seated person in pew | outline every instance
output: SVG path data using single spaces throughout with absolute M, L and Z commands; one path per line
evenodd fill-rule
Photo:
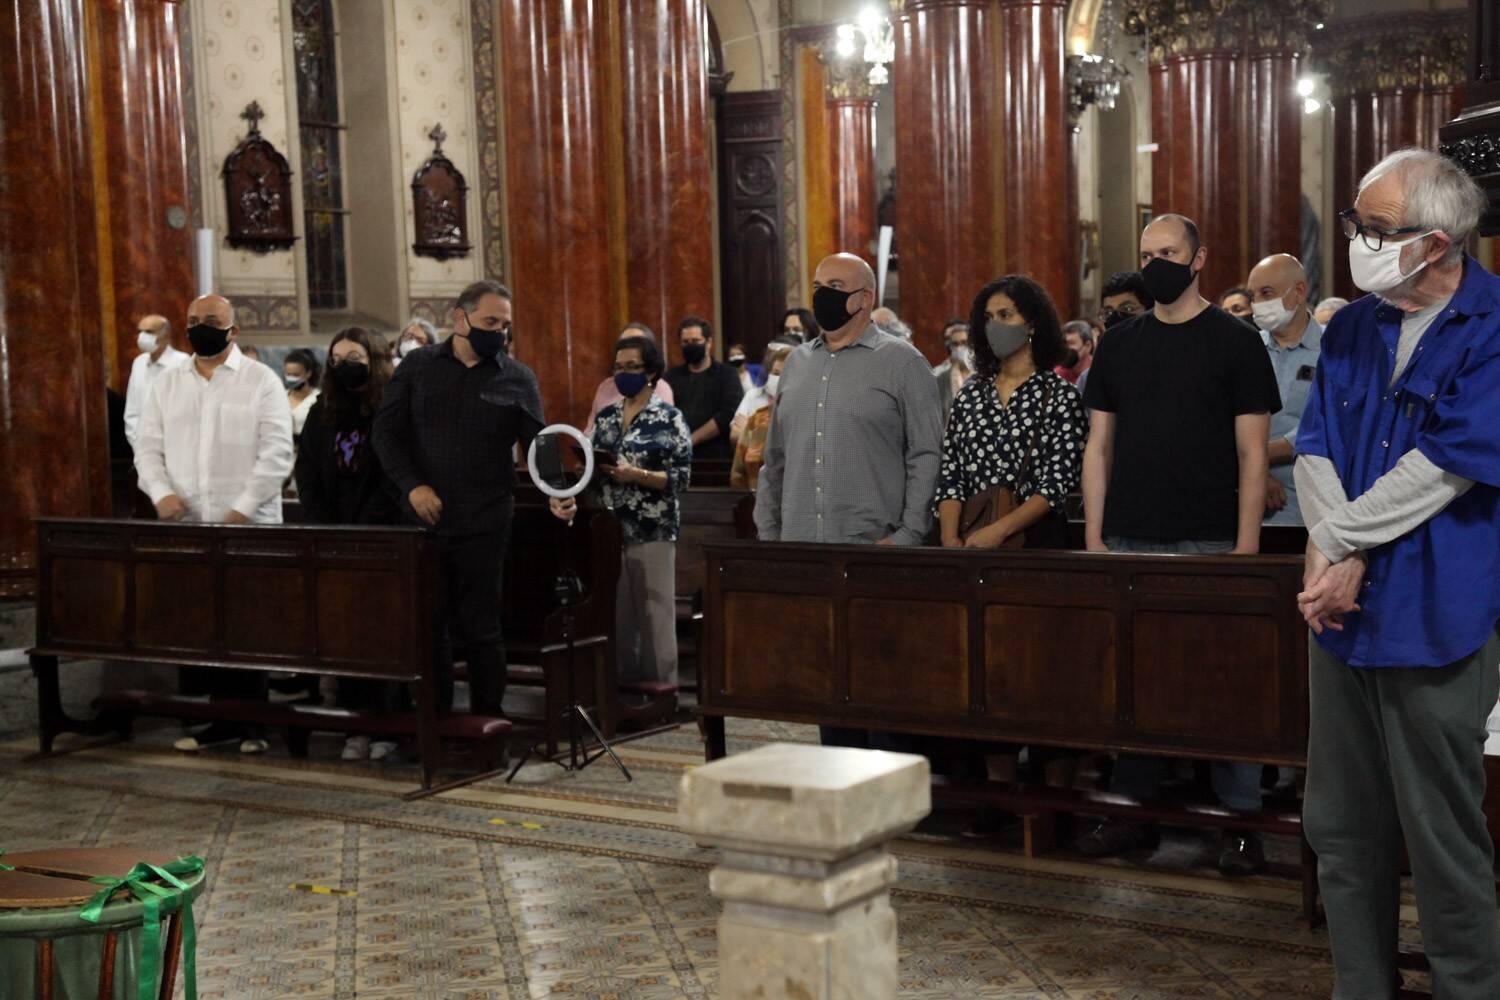
M 791 345 L 773 344 L 766 353 L 765 370 L 769 373 L 764 387 L 757 387 L 754 391 L 764 397 L 764 403 L 746 417 L 738 432 L 732 429 L 731 436 L 738 442 L 730 475 L 730 486 L 754 491 L 758 483 L 759 472 L 764 462 L 764 448 L 785 359 L 791 352 Z
M 1140 235 L 1141 273 L 1155 308 L 1111 328 L 1099 346 L 1083 398 L 1092 418 L 1084 461 L 1085 539 L 1088 550 L 1144 553 L 1257 554 L 1267 477 L 1270 415 L 1282 408 L 1277 383 L 1265 345 L 1255 330 L 1207 302 L 1198 290 L 1207 251 L 1192 220 L 1168 213 L 1153 220 Z M 1155 846 L 1158 836 L 1153 825 L 1111 818 L 1080 839 L 1077 847 L 1087 855 L 1102 856 Z M 1253 812 L 1261 807 L 1260 764 L 1220 763 L 1212 765 L 1215 791 L 1225 807 Z M 1160 758 L 1120 755 L 1115 764 L 1110 790 L 1143 801 L 1157 796 L 1166 761 Z M 1225 875 L 1251 874 L 1264 866 L 1263 846 L 1253 834 L 1225 833 L 1218 865 Z
M 920 546 L 929 532 L 945 419 L 935 380 L 924 357 L 909 343 L 875 328 L 870 317 L 876 302 L 876 277 L 867 263 L 852 253 L 838 253 L 821 260 L 814 275 L 813 313 L 822 332 L 814 340 L 793 350 L 785 361 L 756 493 L 755 520 L 760 540 Z M 862 746 L 867 736 L 859 731 L 820 727 L 824 744 Z
M 408 354 L 389 382 L 373 425 L 373 444 L 384 471 L 397 486 L 403 519 L 430 531 L 437 540 L 446 621 L 436 637 L 437 711 L 447 714 L 453 702 L 453 646 L 462 645 L 467 651 L 471 712 L 492 717 L 502 716 L 506 669 L 501 622 L 501 580 L 514 509 L 515 447 L 526 447 L 545 424 L 537 379 L 529 368 L 505 353 L 513 316 L 512 292 L 497 281 L 481 280 L 462 290 L 452 312 L 453 335 L 440 345 Z
M 651 681 L 678 684 L 675 591 L 675 550 L 680 528 L 679 496 L 688 486 L 691 476 L 693 447 L 687 423 L 680 412 L 654 395 L 654 390 L 665 369 L 662 355 L 650 340 L 637 336 L 623 338 L 616 344 L 614 378 L 622 399 L 600 412 L 592 434 L 594 448 L 614 456 L 615 462 L 600 469 L 603 502 L 620 521 L 624 542 L 616 608 L 616 642 L 619 681 Z M 552 513 L 570 523 L 577 514 L 576 499 L 550 499 Z
M 235 524 L 282 522 L 281 487 L 293 467 L 292 414 L 281 379 L 266 366 L 244 358 L 236 344 L 238 330 L 231 302 L 219 295 L 206 295 L 193 300 L 187 312 L 187 333 L 194 352 L 190 360 L 161 374 L 144 404 L 137 434 L 135 460 L 142 490 L 150 497 L 161 520 Z M 265 699 L 266 676 L 258 671 L 206 669 L 183 677 L 190 689 L 201 680 L 212 700 Z M 213 744 L 237 742 L 242 753 L 263 753 L 268 744 L 253 729 L 216 723 L 176 742 L 177 749 L 192 752 Z
M 295 474 L 306 523 L 330 525 L 393 525 L 401 522 L 395 487 L 385 475 L 372 444 L 373 422 L 392 372 L 389 349 L 380 335 L 356 326 L 339 332 L 331 342 L 322 393 L 309 412 L 298 445 Z M 398 711 L 403 707 L 400 685 L 365 679 L 341 678 L 337 681 L 339 707 L 360 710 Z M 355 734 L 346 738 L 342 756 L 346 760 L 384 760 L 396 747 L 396 741 Z
M 745 394 L 736 410 L 730 429 L 730 439 L 737 444 L 745 428 L 753 415 L 769 406 L 771 399 L 765 385 L 758 385 L 746 390 Z M 769 373 L 773 357 L 783 357 L 800 342 L 787 338 L 777 338 L 767 346 L 762 368 Z

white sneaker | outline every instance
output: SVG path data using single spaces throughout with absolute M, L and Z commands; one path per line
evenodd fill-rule
M 385 759 L 397 749 L 397 743 L 392 741 L 377 740 L 369 743 L 369 760 L 377 762 Z
M 240 742 L 239 747 L 240 753 L 246 755 L 258 755 L 267 752 L 269 745 L 267 741 L 263 739 L 245 739 Z
M 370 738 L 362 735 L 355 735 L 347 738 L 341 754 L 342 760 L 355 761 L 360 761 L 373 758 Z

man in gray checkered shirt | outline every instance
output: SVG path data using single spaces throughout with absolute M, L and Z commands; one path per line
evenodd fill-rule
M 876 279 L 867 262 L 844 252 L 823 259 L 814 276 L 813 312 L 824 333 L 794 350 L 784 363 L 756 498 L 755 516 L 760 539 L 770 541 L 920 545 L 928 534 L 944 429 L 943 410 L 929 364 L 911 344 L 881 331 L 869 319 L 876 302 Z

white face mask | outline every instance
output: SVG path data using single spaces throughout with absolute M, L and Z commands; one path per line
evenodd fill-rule
M 1349 258 L 1351 277 L 1355 285 L 1365 292 L 1378 293 L 1389 291 L 1423 270 L 1428 264 L 1424 258 L 1411 273 L 1402 274 L 1400 260 L 1402 250 L 1408 245 L 1433 234 L 1434 230 L 1402 243 L 1385 242 L 1379 251 L 1369 249 L 1361 237 L 1350 241 Z
M 294 389 L 303 385 L 306 381 L 306 376 L 295 376 L 288 374 L 284 374 L 284 379 L 288 387 Z
M 967 371 L 973 371 L 975 362 L 972 348 L 967 345 L 957 345 L 950 352 L 950 356 L 954 364 Z
M 158 339 L 156 335 L 145 331 L 138 331 L 137 340 L 137 345 L 140 350 L 145 353 L 151 353 L 155 351 L 158 345 Z
M 424 346 L 423 342 L 414 338 L 403 338 L 398 344 L 396 353 L 398 358 L 403 357 Z
M 1260 329 L 1268 333 L 1274 333 L 1284 328 L 1295 316 L 1296 310 L 1285 306 L 1284 297 L 1261 302 L 1252 302 L 1252 311 L 1255 324 Z
M 777 394 L 779 386 L 780 376 L 775 374 L 768 375 L 765 385 L 765 392 L 769 397 L 774 398 Z

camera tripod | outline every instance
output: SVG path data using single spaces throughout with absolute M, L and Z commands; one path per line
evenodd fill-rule
M 538 752 L 546 737 L 531 746 L 513 767 L 506 779 L 508 784 L 534 755 L 558 765 L 568 773 L 578 772 L 607 754 L 627 781 L 634 781 L 632 776 L 577 696 L 575 617 L 573 607 L 583 594 L 582 581 L 571 568 L 564 568 L 554 581 L 554 593 L 560 606 L 562 636 L 566 651 L 566 687 L 568 703 L 564 712 L 568 718 L 568 751 L 547 755 Z M 592 750 L 585 746 L 581 724 L 586 725 L 599 747 Z M 569 552 L 565 542 L 564 551 Z

